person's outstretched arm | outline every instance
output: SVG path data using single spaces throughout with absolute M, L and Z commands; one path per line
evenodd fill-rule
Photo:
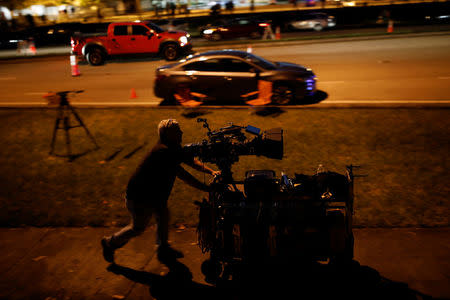
M 177 176 L 182 180 L 193 187 L 204 191 L 207 192 L 209 191 L 209 186 L 203 183 L 196 178 L 180 166 L 178 171 Z
M 193 168 L 197 170 L 211 175 L 216 176 L 220 174 L 220 171 L 216 171 L 210 168 L 206 165 L 197 159 L 193 159 L 192 163 L 187 164 L 189 165 Z

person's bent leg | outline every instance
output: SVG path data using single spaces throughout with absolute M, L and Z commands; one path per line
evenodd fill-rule
M 139 208 L 135 209 L 133 202 L 127 200 L 126 204 L 129 211 L 132 217 L 131 223 L 123 228 L 119 231 L 108 237 L 104 237 L 101 242 L 103 249 L 103 254 L 106 261 L 110 262 L 114 262 L 114 251 L 119 248 L 123 247 L 130 239 L 143 233 L 145 230 L 150 220 L 152 213 L 151 209 Z

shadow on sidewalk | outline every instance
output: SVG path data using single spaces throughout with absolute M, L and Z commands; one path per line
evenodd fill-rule
M 118 265 L 113 264 L 108 267 L 108 271 L 112 272 L 118 275 L 122 275 L 132 281 L 149 286 L 151 296 L 158 300 L 187 299 L 203 299 L 207 300 L 216 299 L 231 299 L 220 294 L 219 290 L 217 288 L 192 281 L 192 275 L 189 269 L 183 264 L 175 260 L 165 264 L 169 267 L 169 273 L 163 276 L 145 271 L 140 271 Z
M 378 271 L 367 266 L 362 266 L 354 260 L 349 266 L 339 266 L 330 264 L 310 263 L 285 263 L 281 265 L 273 264 L 269 266 L 260 265 L 251 267 L 251 270 L 241 270 L 241 277 L 232 288 L 238 291 L 239 297 L 232 299 L 348 299 L 356 300 L 367 299 L 401 299 L 405 300 L 432 299 L 431 297 L 411 289 L 404 283 L 392 281 L 381 276 Z
M 374 269 L 367 266 L 362 266 L 354 260 L 351 265 L 344 267 L 316 263 L 260 264 L 240 268 L 238 278 L 218 282 L 216 286 L 211 286 L 193 282 L 190 270 L 183 264 L 174 260 L 166 264 L 169 268 L 169 273 L 163 276 L 143 271 L 139 271 L 117 265 L 109 265 L 108 271 L 124 276 L 133 281 L 149 286 L 151 295 L 157 300 L 174 299 L 300 299 L 387 299 L 397 300 L 434 299 L 410 288 L 406 283 L 396 282 L 384 278 Z

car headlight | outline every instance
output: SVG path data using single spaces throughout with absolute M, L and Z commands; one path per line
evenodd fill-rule
M 182 46 L 183 45 L 184 45 L 188 43 L 188 38 L 185 36 L 183 36 L 179 38 L 179 40 Z
M 212 29 L 207 29 L 203 31 L 203 34 L 207 35 L 210 34 L 211 34 L 215 31 Z

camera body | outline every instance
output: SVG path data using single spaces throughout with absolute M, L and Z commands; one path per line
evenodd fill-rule
M 186 155 L 197 157 L 202 161 L 216 164 L 221 171 L 222 175 L 222 180 L 230 183 L 233 181 L 232 177 L 231 168 L 233 164 L 239 161 L 239 157 L 243 155 L 260 155 L 276 159 L 282 159 L 283 155 L 283 132 L 281 128 L 275 128 L 263 132 L 258 128 L 251 126 L 241 127 L 243 126 L 232 125 L 213 131 L 210 129 L 206 119 L 198 119 L 198 122 L 204 122 L 203 127 L 208 128 L 208 138 L 199 143 L 186 144 L 183 149 Z M 248 138 L 243 131 L 253 135 L 253 138 Z
M 352 225 L 353 203 L 353 177 L 352 166 L 348 166 L 345 174 L 321 171 L 313 175 L 296 174 L 291 178 L 284 173 L 278 178 L 273 170 L 248 170 L 243 181 L 232 180 L 231 165 L 238 160 L 239 155 L 260 155 L 281 159 L 283 155 L 283 140 L 281 128 L 262 132 L 250 126 L 250 131 L 256 136 L 252 139 L 247 139 L 242 132 L 245 127 L 233 126 L 211 131 L 205 120 L 205 126 L 209 131 L 209 139 L 197 144 L 186 145 L 185 150 L 203 161 L 217 164 L 223 173 L 214 179 L 208 199 L 204 199 L 200 206 L 198 233 L 199 244 L 203 252 L 209 252 L 211 257 L 202 264 L 202 269 L 207 281 L 213 282 L 220 277 L 227 278 L 239 269 L 235 265 L 277 261 L 290 261 L 303 258 L 341 263 L 351 261 L 353 257 L 353 240 Z

